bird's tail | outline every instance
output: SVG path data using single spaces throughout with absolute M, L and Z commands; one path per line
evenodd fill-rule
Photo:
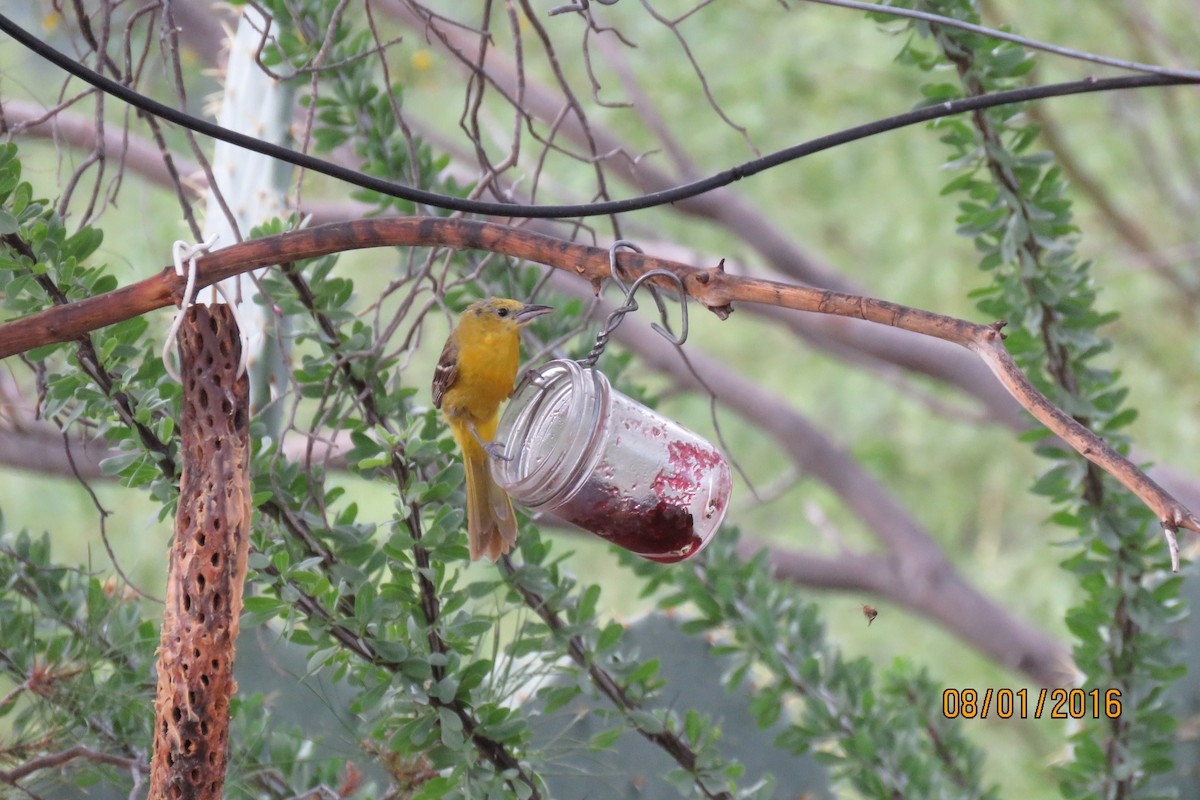
M 476 560 L 484 556 L 493 561 L 510 551 L 517 537 L 517 526 L 514 510 L 508 495 L 493 479 L 488 464 L 488 454 L 469 432 L 463 446 L 467 501 L 468 538 L 471 559 Z M 480 436 L 490 441 L 492 431 L 480 431 Z

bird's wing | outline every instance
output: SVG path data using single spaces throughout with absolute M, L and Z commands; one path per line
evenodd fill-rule
M 447 340 L 434 373 L 432 388 L 432 398 L 435 407 L 441 408 L 443 397 L 445 393 L 454 383 L 457 377 L 459 348 L 453 336 Z

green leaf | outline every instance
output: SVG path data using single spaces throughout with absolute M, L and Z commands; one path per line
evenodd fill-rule
M 575 617 L 578 622 L 587 622 L 591 620 L 595 617 L 596 608 L 601 592 L 600 586 L 596 584 L 592 584 L 587 587 L 581 595 L 578 601 Z
M 121 473 L 132 464 L 140 459 L 145 455 L 141 452 L 132 452 L 130 453 L 125 453 L 103 459 L 99 462 L 99 467 L 102 474 L 108 476 L 116 475 Z
M 596 751 L 606 750 L 613 746 L 625 731 L 625 727 L 618 726 L 598 733 L 591 737 L 588 744 L 589 749 Z
M 653 735 L 663 733 L 666 729 L 662 721 L 652 713 L 637 709 L 629 711 L 627 716 L 631 723 L 644 733 Z
M 581 691 L 578 685 L 570 685 L 546 687 L 538 691 L 538 699 L 544 703 L 542 713 L 548 715 L 561 708 L 580 695 Z
M 624 631 L 624 626 L 617 622 L 613 621 L 607 624 L 601 632 L 597 639 L 596 646 L 597 652 L 602 653 L 606 652 L 613 648 L 619 642 Z

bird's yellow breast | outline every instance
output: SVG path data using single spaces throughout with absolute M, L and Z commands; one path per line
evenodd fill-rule
M 458 349 L 458 367 L 455 382 L 446 390 L 441 407 L 448 417 L 479 423 L 488 421 L 495 416 L 500 405 L 512 392 L 519 363 L 519 341 L 515 325 L 498 324 L 486 317 L 481 319 L 465 318 L 456 333 L 456 342 Z

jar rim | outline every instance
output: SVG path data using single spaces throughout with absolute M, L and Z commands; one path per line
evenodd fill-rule
M 608 406 L 609 383 L 602 372 L 571 360 L 557 359 L 527 372 L 514 391 L 497 427 L 496 440 L 504 445 L 502 456 L 491 460 L 492 477 L 515 498 L 530 507 L 554 506 L 568 499 L 590 472 L 597 457 Z M 566 414 L 566 424 L 559 424 L 556 431 L 554 415 Z

